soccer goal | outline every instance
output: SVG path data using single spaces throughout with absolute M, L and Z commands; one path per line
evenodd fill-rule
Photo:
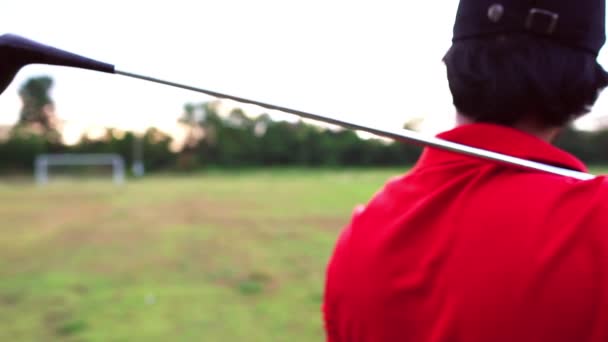
M 49 171 L 51 167 L 56 166 L 112 166 L 112 178 L 114 183 L 118 185 L 123 184 L 125 180 L 125 164 L 123 158 L 117 154 L 43 154 L 38 156 L 35 161 L 35 179 L 37 184 L 47 184 L 49 181 Z

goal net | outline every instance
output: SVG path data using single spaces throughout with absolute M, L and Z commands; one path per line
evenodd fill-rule
M 125 164 L 123 158 L 117 154 L 43 154 L 36 157 L 34 168 L 36 184 L 47 184 L 49 181 L 49 176 L 51 172 L 60 174 L 64 177 L 68 175 L 72 178 L 78 176 L 96 174 L 108 174 L 107 169 L 111 167 L 111 173 L 113 182 L 118 185 L 123 184 L 125 180 Z

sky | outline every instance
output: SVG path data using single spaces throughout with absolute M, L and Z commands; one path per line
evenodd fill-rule
M 450 45 L 457 0 L 398 1 L 314 0 L 301 1 L 269 0 L 129 1 L 1 0 L 0 33 L 14 33 L 53 46 L 116 65 L 117 69 L 146 75 L 292 108 L 363 123 L 370 122 L 397 127 L 412 119 L 422 119 L 421 131 L 432 134 L 452 127 L 454 113 L 441 58 Z M 29 77 L 48 75 L 56 81 L 51 94 L 55 101 L 57 114 L 64 122 L 67 139 L 75 139 L 85 130 L 106 127 L 140 131 L 150 127 L 158 127 L 172 134 L 179 134 L 177 122 L 185 103 L 209 101 L 213 98 L 192 92 L 119 76 L 61 67 L 35 65 L 24 68 L 0 98 L 0 124 L 11 124 L 17 120 L 20 107 L 18 88 Z M 608 98 L 603 95 L 590 118 L 581 124 L 589 126 L 596 117 L 608 116 Z M 252 116 L 266 110 L 245 107 Z M 600 56 L 600 63 L 608 62 L 608 56 L 604 51 Z M 291 115 L 272 114 L 278 118 L 293 119 Z

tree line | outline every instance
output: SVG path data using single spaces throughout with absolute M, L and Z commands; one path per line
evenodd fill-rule
M 364 139 L 351 130 L 325 128 L 302 121 L 291 122 L 277 121 L 265 114 L 255 117 L 247 116 L 242 109 L 234 109 L 226 115 L 221 115 L 217 102 L 185 104 L 180 121 L 186 128 L 186 137 L 182 147 L 176 150 L 171 148 L 174 138 L 153 127 L 140 136 L 134 133 L 108 128 L 104 135 L 93 139 L 84 135 L 77 144 L 67 145 L 62 142 L 60 122 L 55 118 L 53 101 L 48 93 L 53 83 L 48 76 L 28 79 L 19 89 L 23 104 L 18 123 L 13 127 L 8 136 L 0 142 L 0 172 L 22 172 L 31 170 L 36 156 L 45 153 L 119 153 L 129 165 L 133 162 L 134 148 L 137 138 L 142 146 L 145 167 L 149 171 L 175 170 L 186 171 L 215 167 L 227 167 L 297 166 L 308 167 L 368 166 L 385 166 L 412 165 L 419 157 L 422 149 L 414 145 L 376 139 Z M 576 155 L 586 162 L 593 164 L 608 164 L 608 130 L 590 132 L 568 129 L 557 141 L 558 146 Z
M 305 167 L 372 166 L 406 165 L 415 162 L 421 151 L 419 147 L 374 139 L 362 139 L 353 131 L 324 128 L 301 121 L 295 122 L 276 121 L 266 114 L 250 118 L 240 109 L 235 109 L 225 116 L 218 114 L 217 103 L 187 104 L 181 122 L 187 127 L 187 135 L 182 147 L 177 150 L 171 149 L 174 138 L 153 127 L 140 136 L 134 133 L 108 128 L 103 136 L 93 139 L 84 135 L 75 145 L 64 145 L 53 133 L 47 134 L 18 124 L 12 129 L 8 138 L 0 143 L 0 171 L 31 171 L 35 157 L 43 153 L 119 153 L 129 165 L 133 162 L 136 139 L 141 139 L 145 168 L 149 171 L 174 170 L 188 171 L 207 168 L 226 167 L 300 166 Z M 191 113 L 200 113 L 198 118 Z

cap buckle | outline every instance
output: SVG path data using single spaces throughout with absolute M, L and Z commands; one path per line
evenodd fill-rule
M 539 33 L 550 35 L 554 33 L 557 27 L 559 19 L 559 14 L 554 12 L 543 9 L 536 8 L 532 8 L 529 12 L 526 21 L 525 25 L 526 29 Z M 539 25 L 545 24 L 545 27 L 539 26 Z

